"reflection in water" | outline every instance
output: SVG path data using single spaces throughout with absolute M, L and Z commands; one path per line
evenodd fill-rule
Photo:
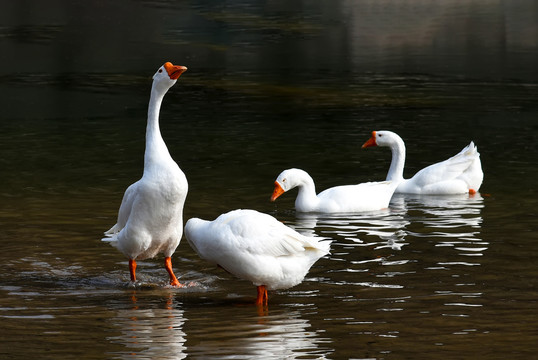
M 478 194 L 472 196 L 464 195 L 442 196 L 412 196 L 406 195 L 404 200 L 409 208 L 418 209 L 423 213 L 423 216 L 418 217 L 413 220 L 415 224 L 423 224 L 425 230 L 418 232 L 409 232 L 409 234 L 418 237 L 427 237 L 438 241 L 435 247 L 452 247 L 459 252 L 458 255 L 467 256 L 483 256 L 483 251 L 487 250 L 488 243 L 482 241 L 479 237 L 482 222 L 481 211 L 484 207 L 483 202 L 483 198 Z
M 330 351 L 323 344 L 330 342 L 327 338 L 320 337 L 318 331 L 312 329 L 309 321 L 301 317 L 301 311 L 282 308 L 275 312 L 271 311 L 264 315 L 250 313 L 244 309 L 239 312 L 233 314 L 233 321 L 215 316 L 213 312 L 207 315 L 205 324 L 198 324 L 197 329 L 189 330 L 189 343 L 195 343 L 189 346 L 188 351 L 189 355 L 214 358 L 229 359 L 251 359 L 260 357 L 267 359 L 323 358 Z M 210 311 L 219 311 L 214 309 Z
M 341 357 L 372 357 L 368 350 L 370 344 L 377 343 L 380 352 L 391 352 L 397 342 L 405 349 L 412 342 L 417 347 L 433 345 L 426 335 L 420 343 L 416 343 L 416 337 L 429 332 L 436 333 L 437 346 L 444 346 L 446 342 L 454 341 L 449 336 L 482 333 L 488 333 L 487 329 L 476 327 L 475 322 L 487 305 L 482 285 L 475 280 L 487 263 L 487 257 L 480 258 L 490 245 L 480 238 L 482 219 L 483 199 L 479 196 L 448 196 L 440 197 L 399 195 L 394 196 L 388 211 L 346 216 L 297 215 L 296 230 L 304 229 L 335 239 L 327 268 L 311 275 L 321 274 L 314 279 L 310 278 L 307 283 L 323 283 L 323 288 L 317 296 L 326 297 L 335 305 L 324 312 L 325 328 L 330 329 L 326 335 L 333 339 L 346 338 L 348 334 L 354 334 L 353 341 L 350 337 L 345 347 L 350 352 L 337 354 Z M 433 324 L 444 323 L 445 337 L 429 326 L 425 322 Z M 475 261 L 469 262 L 469 255 Z
M 348 240 L 359 246 L 370 246 L 375 245 L 375 249 L 389 248 L 395 250 L 401 250 L 402 246 L 407 245 L 404 241 L 408 234 L 417 237 L 440 238 L 445 239 L 435 246 L 448 246 L 471 241 L 475 244 L 486 245 L 475 236 L 480 232 L 482 220 L 480 213 L 483 206 L 483 198 L 478 194 L 472 197 L 468 195 L 430 196 L 395 194 L 391 201 L 390 209 L 372 213 L 329 215 L 330 214 L 298 213 L 294 228 L 303 234 L 313 236 L 316 232 L 317 227 L 322 234 L 331 238 L 340 239 L 342 245 L 349 246 Z M 417 232 L 413 231 L 417 223 L 434 230 Z M 379 238 L 374 241 L 368 241 L 369 237 Z M 408 227 L 412 222 L 414 227 Z
M 334 239 L 330 260 L 340 262 L 341 266 L 335 266 L 328 272 L 332 275 L 326 279 L 327 283 L 347 286 L 352 285 L 364 287 L 402 289 L 409 286 L 409 277 L 424 271 L 450 271 L 453 277 L 459 271 L 453 267 L 480 265 L 480 262 L 469 261 L 468 257 L 481 257 L 490 245 L 479 238 L 482 221 L 481 212 L 483 206 L 483 199 L 480 195 L 428 196 L 396 194 L 393 198 L 389 210 L 366 214 L 335 215 L 317 214 L 298 214 L 294 226 L 299 232 L 317 233 L 322 236 Z M 367 281 L 357 281 L 362 278 L 359 273 L 368 273 L 375 274 L 375 280 Z M 434 290 L 436 294 L 454 294 L 451 290 Z M 435 252 L 435 248 L 451 250 L 456 250 L 456 255 L 451 251 Z M 423 254 L 424 258 L 417 257 L 418 252 Z M 399 283 L 393 279 L 402 279 Z M 402 251 L 405 247 L 410 249 Z
M 134 358 L 169 359 L 182 359 L 186 357 L 185 350 L 186 335 L 183 328 L 185 322 L 184 311 L 178 308 L 177 304 L 174 304 L 173 293 L 170 293 L 163 308 L 159 309 L 139 306 L 136 291 L 133 291 L 131 299 L 132 303 L 132 308 L 118 311 L 116 317 L 112 319 L 116 325 L 121 328 L 121 335 L 107 338 L 113 343 L 123 344 L 126 347 L 126 351 L 111 353 L 116 357 L 124 359 Z
M 406 244 L 402 243 L 405 234 L 401 231 L 409 222 L 404 216 L 405 213 L 398 209 L 393 209 L 368 213 L 350 214 L 330 214 L 298 213 L 295 225 L 295 229 L 302 233 L 309 233 L 312 235 L 316 232 L 315 228 L 319 229 L 322 235 L 336 239 L 341 239 L 341 245 L 349 246 L 348 240 L 359 246 L 372 246 L 373 242 L 365 242 L 363 235 L 375 237 L 379 237 L 379 241 L 374 242 L 380 247 L 390 246 L 399 249 Z

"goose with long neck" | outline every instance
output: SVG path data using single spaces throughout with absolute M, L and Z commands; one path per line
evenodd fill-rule
M 483 172 L 481 166 L 480 156 L 474 143 L 472 142 L 456 155 L 444 161 L 436 163 L 424 168 L 418 172 L 410 179 L 404 179 L 403 173 L 405 162 L 406 150 L 404 142 L 400 136 L 393 132 L 389 131 L 373 131 L 371 138 L 362 145 L 362 148 L 377 146 L 390 147 L 392 154 L 392 158 L 386 180 L 394 181 L 398 183 L 395 193 L 430 194 L 428 195 L 441 194 L 457 194 L 464 193 L 475 194 L 479 189 L 483 180 Z
M 129 260 L 130 280 L 136 282 L 136 261 L 154 257 L 159 253 L 163 253 L 165 257 L 165 266 L 172 286 L 182 286 L 173 272 L 171 258 L 181 240 L 183 229 L 183 208 L 188 189 L 188 185 L 185 175 L 170 155 L 159 129 L 159 112 L 164 97 L 168 90 L 174 85 L 181 74 L 188 69 L 183 66 L 176 66 L 168 62 L 159 68 L 153 77 L 153 81 L 149 103 L 146 133 L 146 147 L 144 157 L 144 171 L 141 179 L 130 186 L 126 190 L 119 210 L 117 223 L 107 232 L 102 240 L 109 242 L 123 253 Z
M 375 182 L 369 182 L 352 185 L 337 186 L 325 190 L 316 195 L 315 185 L 313 179 L 306 171 L 300 169 L 292 168 L 283 171 L 277 178 L 274 184 L 275 185 L 271 200 L 274 201 L 285 192 L 297 187 L 298 191 L 297 197 L 295 203 L 295 209 L 300 212 L 341 213 L 347 213 L 375 211 L 387 208 L 397 184 L 391 181 Z

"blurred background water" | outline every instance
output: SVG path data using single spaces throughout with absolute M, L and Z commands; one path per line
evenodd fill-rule
M 344 1 L 46 1 L 27 0 L 0 3 L 0 180 L 0 305 L 2 358 L 264 358 L 533 358 L 537 339 L 537 226 L 538 2 L 531 0 L 497 1 Z M 142 175 L 144 135 L 151 76 L 166 60 L 190 68 L 164 98 L 160 126 L 169 150 L 188 178 L 190 187 L 184 216 L 212 219 L 234 208 L 250 208 L 269 213 L 298 231 L 334 239 L 331 254 L 315 264 L 304 282 L 294 288 L 270 293 L 269 307 L 261 311 L 252 305 L 255 287 L 206 264 L 183 240 L 172 259 L 180 281 L 197 283 L 186 289 L 168 289 L 161 258 L 140 262 L 138 285 L 129 285 L 127 262 L 117 250 L 99 241 L 103 232 L 113 225 L 124 190 Z M 479 195 L 442 197 L 395 196 L 386 211 L 350 216 L 307 216 L 293 212 L 294 192 L 284 195 L 275 203 L 269 203 L 275 177 L 285 168 L 298 167 L 311 173 L 319 191 L 331 186 L 384 179 L 391 159 L 388 149 L 359 149 L 373 130 L 395 130 L 407 143 L 406 177 L 427 165 L 456 154 L 472 140 L 479 146 L 485 178 Z

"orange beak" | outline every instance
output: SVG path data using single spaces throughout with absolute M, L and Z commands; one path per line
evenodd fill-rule
M 176 66 L 169 62 L 165 62 L 164 66 L 171 80 L 176 80 L 179 78 L 181 74 L 187 70 L 187 67 L 183 66 Z
M 372 133 L 372 137 L 363 144 L 362 147 L 363 148 L 377 146 L 376 139 L 376 131 L 373 131 Z
M 279 196 L 285 192 L 285 191 L 278 182 L 275 181 L 275 186 L 274 191 L 271 197 L 271 201 L 275 201 Z

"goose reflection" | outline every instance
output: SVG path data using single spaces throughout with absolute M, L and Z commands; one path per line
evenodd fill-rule
M 409 235 L 421 238 L 427 237 L 436 241 L 436 247 L 448 246 L 452 247 L 464 256 L 482 256 L 488 244 L 479 237 L 483 220 L 481 212 L 484 207 L 484 199 L 478 193 L 473 196 L 463 195 L 439 196 L 401 195 L 395 195 L 396 201 L 404 201 L 409 214 L 415 226 L 406 230 Z
M 482 221 L 481 211 L 484 206 L 481 195 L 422 196 L 418 195 L 396 194 L 391 200 L 390 206 L 388 210 L 362 214 L 340 214 L 336 215 L 316 214 L 296 214 L 294 223 L 290 225 L 300 232 L 307 232 L 311 235 L 333 238 L 333 251 L 328 260 L 335 262 L 328 274 L 328 283 L 339 285 L 356 285 L 362 287 L 380 287 L 403 288 L 407 276 L 422 270 L 417 253 L 432 253 L 432 262 L 426 265 L 427 269 L 446 269 L 454 266 L 478 264 L 467 261 L 470 256 L 475 257 L 482 256 L 488 245 L 479 238 Z M 446 251 L 431 252 L 438 247 L 446 247 Z
M 409 223 L 405 216 L 405 211 L 396 208 L 368 213 L 354 214 L 327 214 L 297 213 L 295 223 L 293 226 L 298 232 L 307 233 L 311 235 L 323 236 L 334 239 L 340 242 L 340 245 L 349 246 L 365 246 L 388 247 L 398 250 L 403 246 L 406 245 L 403 241 L 406 233 L 402 231 Z
M 309 321 L 303 318 L 301 310 L 292 310 L 280 308 L 277 312 L 272 311 L 261 316 L 255 312 L 247 313 L 243 311 L 232 314 L 233 322 L 228 318 L 207 315 L 208 324 L 197 324 L 196 330 L 189 331 L 189 348 L 189 355 L 194 357 L 221 358 L 242 358 L 285 359 L 308 358 L 324 358 L 332 351 L 323 344 L 330 343 L 329 339 L 321 337 L 319 332 L 313 329 Z
M 335 245 L 339 244 L 345 246 L 372 246 L 376 249 L 389 248 L 393 250 L 401 250 L 402 246 L 409 245 L 405 241 L 406 237 L 410 235 L 421 237 L 441 237 L 447 239 L 457 238 L 466 241 L 480 241 L 476 237 L 480 230 L 482 222 L 481 211 L 484 206 L 482 197 L 478 194 L 471 196 L 466 194 L 445 196 L 427 196 L 403 194 L 396 194 L 391 199 L 390 208 L 386 210 L 362 214 L 333 214 L 297 213 L 295 223 L 289 225 L 299 232 L 311 236 L 317 235 L 337 239 Z M 427 231 L 414 231 L 417 223 L 421 224 Z
M 183 327 L 185 322 L 184 311 L 178 308 L 174 303 L 173 293 L 170 293 L 161 308 L 151 308 L 139 306 L 137 293 L 134 290 L 130 299 L 132 304 L 130 309 L 119 310 L 114 320 L 116 324 L 122 330 L 120 335 L 107 338 L 113 343 L 125 345 L 126 350 L 121 352 L 115 352 L 111 354 L 116 358 L 125 359 L 139 358 L 164 359 L 184 359 L 186 356 L 185 350 L 187 349 L 185 345 L 186 337 Z
M 484 198 L 478 193 L 474 195 L 463 194 L 449 195 L 431 195 L 401 194 L 395 194 L 391 199 L 390 208 L 396 210 L 407 212 L 411 210 L 419 210 L 432 215 L 451 215 L 458 216 L 468 214 L 479 214 L 484 205 Z

